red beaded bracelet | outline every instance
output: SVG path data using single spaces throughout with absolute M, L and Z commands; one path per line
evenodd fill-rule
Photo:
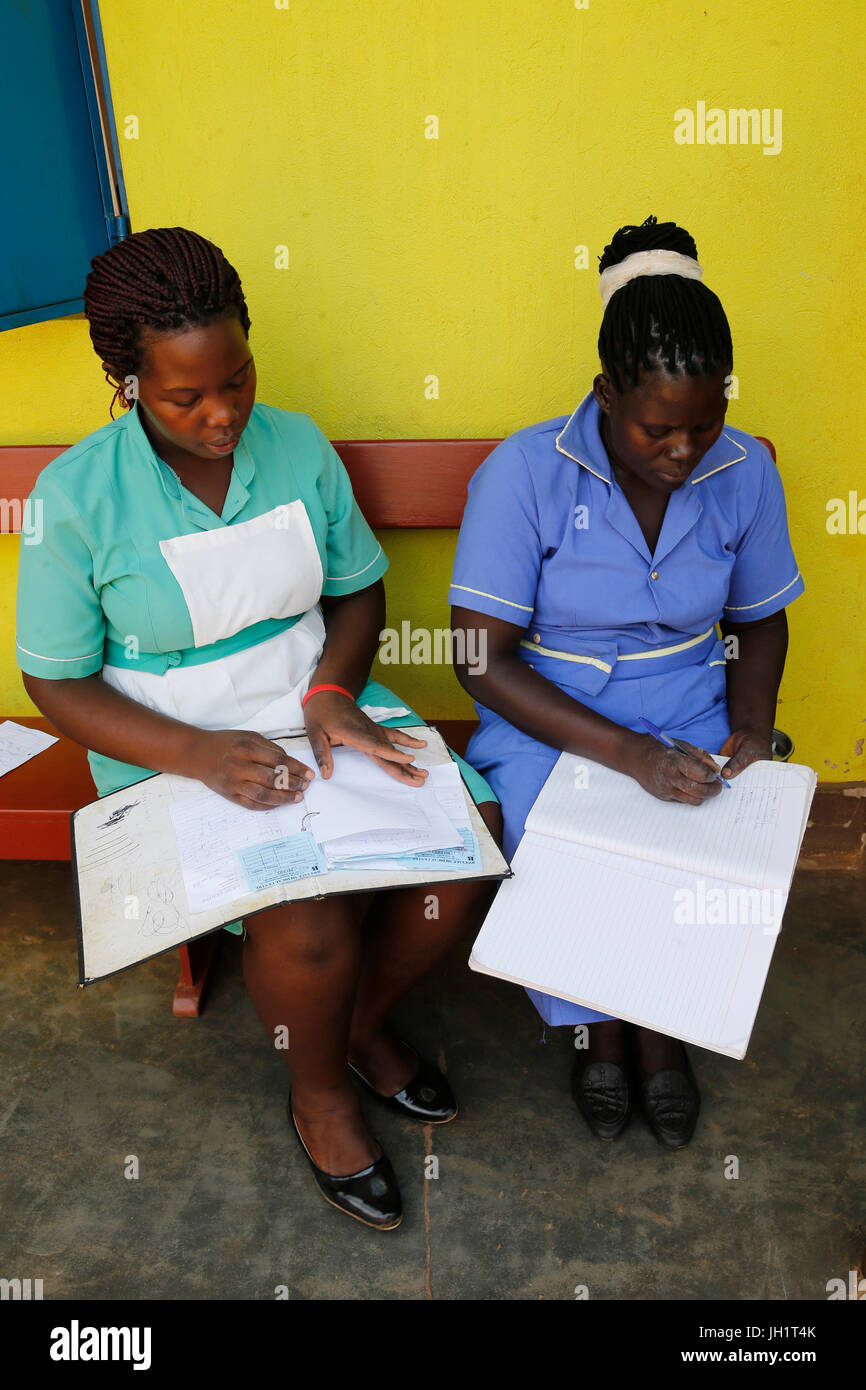
M 324 691 L 334 691 L 345 695 L 354 702 L 355 698 L 347 689 L 335 684 L 320 684 L 310 688 L 306 693 L 302 699 L 302 710 L 308 701 L 314 694 Z

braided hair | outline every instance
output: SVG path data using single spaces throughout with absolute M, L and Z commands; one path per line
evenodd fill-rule
M 111 417 L 116 400 L 126 409 L 133 405 L 123 380 L 139 373 L 147 358 L 142 329 L 167 332 L 203 325 L 217 319 L 237 317 L 248 337 L 250 320 L 238 275 L 215 244 L 186 228 L 152 228 L 131 235 L 92 260 L 84 291 L 84 307 L 93 346 L 101 361 L 107 381 L 116 388 L 110 406 Z
M 620 393 L 625 389 L 624 382 L 636 387 L 641 369 L 647 372 L 663 369 L 672 375 L 710 375 L 733 368 L 733 355 L 730 328 L 719 298 L 701 282 L 675 275 L 643 275 L 630 281 L 614 293 L 606 306 L 599 335 L 598 352 L 604 370 Z M 672 222 L 660 223 L 652 215 L 640 226 L 627 225 L 618 230 L 600 258 L 599 273 L 633 253 L 652 250 L 671 250 L 698 260 L 697 246 L 689 233 Z

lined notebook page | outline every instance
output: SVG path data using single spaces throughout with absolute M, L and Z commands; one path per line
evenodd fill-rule
M 718 888 L 730 894 L 731 884 L 556 840 L 526 832 L 513 859 L 514 878 L 502 884 L 474 945 L 470 962 L 471 968 L 596 1009 L 737 1058 L 745 1054 L 779 929 L 786 894 L 766 894 L 760 914 L 745 910 L 733 916 L 744 925 L 676 924 L 677 890 L 693 893 L 695 902 Z
M 645 791 L 634 779 L 586 759 L 562 753 L 527 818 L 525 829 L 697 873 L 730 880 L 758 888 L 778 888 L 787 892 L 796 863 L 817 779 L 812 769 L 802 765 L 763 761 L 751 765 L 713 799 L 699 806 L 662 801 Z

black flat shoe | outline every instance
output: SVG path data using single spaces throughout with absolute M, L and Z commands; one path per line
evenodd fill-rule
M 687 1054 L 685 1070 L 668 1068 L 650 1074 L 640 1069 L 640 1104 L 650 1128 L 660 1143 L 673 1150 L 688 1144 L 694 1133 L 700 1108 L 700 1095 Z
M 425 1123 L 444 1124 L 454 1119 L 458 1112 L 458 1106 L 446 1078 L 437 1067 L 419 1057 L 419 1070 L 402 1089 L 392 1096 L 386 1096 L 379 1092 L 354 1064 L 348 1062 L 350 1069 L 378 1098 L 397 1111 Z
M 631 1117 L 632 1103 L 628 1071 L 624 1065 L 608 1061 L 582 1062 L 576 1057 L 572 1072 L 572 1091 L 576 1106 L 594 1135 L 609 1142 L 621 1134 Z
M 372 1164 L 353 1174 L 342 1176 L 328 1174 L 315 1164 L 300 1133 L 293 1112 L 290 1091 L 288 1100 L 287 1111 L 290 1123 L 309 1162 L 319 1189 L 328 1202 L 342 1211 L 367 1225 L 380 1230 L 391 1230 L 402 1222 L 402 1203 L 396 1178 L 391 1163 L 384 1154 Z

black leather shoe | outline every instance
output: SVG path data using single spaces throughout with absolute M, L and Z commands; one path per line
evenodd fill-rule
M 675 1149 L 688 1144 L 694 1133 L 700 1108 L 700 1095 L 687 1053 L 685 1070 L 666 1068 L 649 1075 L 641 1069 L 640 1098 L 642 1110 L 653 1133 L 664 1146 Z
M 631 1090 L 628 1073 L 624 1065 L 608 1061 L 583 1062 L 576 1057 L 572 1073 L 572 1093 L 578 1109 L 592 1132 L 601 1139 L 611 1141 L 620 1135 L 628 1123 L 632 1110 Z
M 351 1070 L 373 1093 L 392 1108 L 424 1123 L 445 1124 L 454 1119 L 458 1112 L 458 1106 L 446 1078 L 437 1067 L 419 1057 L 419 1070 L 404 1087 L 394 1095 L 386 1096 L 379 1092 L 352 1063 L 348 1063 Z
M 398 1184 L 390 1161 L 384 1154 L 372 1164 L 353 1174 L 342 1176 L 328 1174 L 315 1164 L 300 1133 L 293 1112 L 290 1091 L 287 1108 L 288 1117 L 305 1155 L 309 1162 L 319 1189 L 328 1202 L 342 1211 L 367 1225 L 380 1230 L 391 1230 L 402 1222 L 402 1205 Z

